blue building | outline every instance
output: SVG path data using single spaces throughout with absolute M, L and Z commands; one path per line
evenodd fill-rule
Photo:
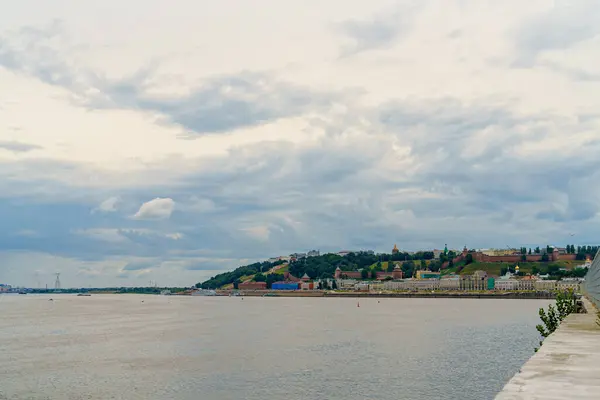
M 299 286 L 300 285 L 296 282 L 276 282 L 272 284 L 272 290 L 298 290 Z

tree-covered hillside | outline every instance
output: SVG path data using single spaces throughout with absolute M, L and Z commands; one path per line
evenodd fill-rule
M 342 270 L 355 271 L 365 268 L 378 270 L 377 264 L 392 261 L 403 261 L 403 271 L 408 275 L 412 275 L 413 268 L 419 268 L 421 264 L 412 260 L 429 260 L 433 258 L 433 252 L 419 252 L 411 255 L 407 253 L 387 254 L 372 254 L 365 252 L 357 252 L 342 256 L 335 254 L 325 254 L 320 256 L 304 258 L 290 263 L 288 269 L 291 274 L 297 277 L 301 277 L 306 273 L 311 279 L 324 278 L 332 278 L 338 265 Z M 279 261 L 276 263 L 263 262 L 239 267 L 233 271 L 220 274 L 206 281 L 195 285 L 198 287 L 214 289 L 239 282 L 241 277 L 258 275 L 262 281 L 263 274 L 267 272 L 274 266 L 283 263 Z M 267 284 L 282 277 L 271 277 L 266 275 Z M 388 270 L 393 269 L 393 264 L 389 264 Z

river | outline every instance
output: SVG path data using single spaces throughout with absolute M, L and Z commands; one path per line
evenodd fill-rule
M 472 299 L 368 299 L 354 299 L 149 296 L 145 295 L 94 295 L 90 297 L 58 295 L 3 295 L 0 300 L 0 399 L 220 399 L 276 400 L 317 399 L 445 399 L 476 400 L 493 399 L 507 381 L 532 354 L 537 342 L 538 308 L 550 303 L 544 300 Z

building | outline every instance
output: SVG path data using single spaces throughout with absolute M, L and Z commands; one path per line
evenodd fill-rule
M 479 291 L 484 290 L 488 290 L 488 277 L 487 272 L 481 270 L 477 270 L 471 275 L 463 276 L 461 280 L 462 285 L 460 289 L 467 290 L 475 290 Z
M 497 290 L 506 291 L 510 291 L 517 290 L 518 286 L 518 280 L 514 279 L 499 279 L 495 281 L 495 289 Z
M 434 259 L 439 260 L 440 258 L 440 256 L 443 252 L 443 250 L 435 249 L 431 252 L 433 252 L 434 258 Z
M 442 290 L 459 290 L 460 288 L 460 277 L 457 275 L 449 275 L 441 278 L 439 283 L 441 291 Z
M 307 254 L 308 257 L 316 257 L 320 256 L 320 251 L 318 250 L 310 250 Z
M 5 293 L 10 291 L 12 287 L 10 285 L 4 284 L 0 284 L 0 293 Z
M 416 273 L 416 279 L 420 280 L 425 279 L 439 279 L 440 277 L 440 272 L 436 272 L 424 270 L 417 270 Z
M 255 282 L 249 281 L 247 282 L 243 282 L 238 284 L 238 289 L 241 290 L 266 290 L 267 286 L 266 282 Z
M 293 260 L 297 260 L 302 259 L 307 257 L 307 253 L 294 253 L 290 255 L 290 259 Z
M 272 290 L 298 290 L 300 286 L 300 283 L 296 282 L 287 282 L 279 281 L 281 282 L 276 282 L 272 283 L 272 287 L 271 285 Z
M 394 244 L 394 246 L 392 250 L 392 254 L 397 254 L 399 253 L 399 249 L 398 249 L 396 244 Z
M 424 279 L 422 280 L 408 279 L 401 281 L 388 281 L 383 283 L 383 289 L 386 290 L 436 290 L 440 288 L 440 279 Z
M 576 292 L 580 292 L 580 284 L 583 281 L 577 278 L 564 278 L 566 279 L 559 280 L 556 285 L 557 290 L 572 290 Z
M 336 283 L 339 289 L 350 289 L 354 288 L 357 282 L 357 280 L 353 279 L 336 279 Z
M 361 271 L 343 271 L 338 267 L 337 267 L 334 274 L 334 277 L 336 280 L 341 279 L 362 279 L 362 275 Z
M 312 282 L 302 282 L 300 285 L 299 289 L 302 290 L 313 290 L 316 288 L 314 283 Z
M 534 286 L 535 290 L 544 291 L 552 291 L 556 290 L 556 285 L 557 281 L 555 280 L 538 280 L 534 281 Z
M 344 257 L 351 253 L 352 253 L 352 251 L 344 250 L 337 252 L 337 255 Z
M 517 290 L 527 291 L 531 291 L 535 290 L 535 285 L 536 279 L 534 279 L 530 276 L 527 276 L 522 279 L 518 280 Z

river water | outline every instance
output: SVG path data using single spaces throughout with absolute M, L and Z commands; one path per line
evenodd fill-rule
M 342 399 L 446 399 L 475 400 L 492 399 L 505 383 L 533 353 L 539 339 L 535 329 L 538 308 L 547 305 L 549 301 L 493 299 L 361 299 L 359 308 L 357 299 L 145 296 L 141 295 L 96 295 L 85 297 L 50 295 L 5 295 L 0 298 L 0 399 L 247 399 L 251 400 Z

